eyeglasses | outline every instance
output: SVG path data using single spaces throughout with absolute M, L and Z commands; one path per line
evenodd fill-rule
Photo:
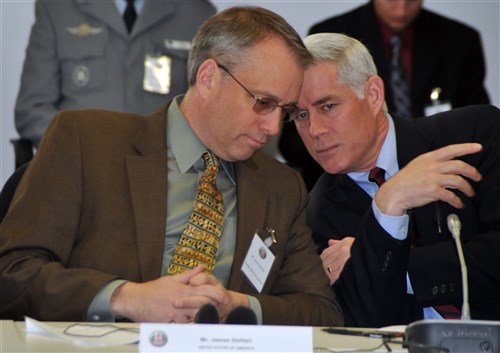
M 278 102 L 271 98 L 259 97 L 256 96 L 252 93 L 238 80 L 229 72 L 229 70 L 222 65 L 218 64 L 218 67 L 222 69 L 240 85 L 255 101 L 253 108 L 254 112 L 260 115 L 266 115 L 271 113 L 278 107 L 282 109 L 281 120 L 285 122 L 290 122 L 294 120 L 300 113 L 301 109 L 294 105 L 279 105 Z

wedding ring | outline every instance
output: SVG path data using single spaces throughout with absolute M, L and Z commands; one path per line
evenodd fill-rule
M 332 271 L 331 267 L 330 266 L 329 264 L 327 267 L 328 274 L 329 273 L 333 272 Z

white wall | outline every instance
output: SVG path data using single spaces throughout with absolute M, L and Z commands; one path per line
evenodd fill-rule
M 24 55 L 24 51 L 28 41 L 29 31 L 34 19 L 34 0 L 0 0 L 0 151 L 0 186 L 14 170 L 14 154 L 10 139 L 17 137 L 13 121 L 13 108 L 18 89 Z M 487 72 L 486 86 L 493 104 L 500 107 L 500 94 L 499 90 L 500 74 L 499 56 L 500 52 L 500 0 L 457 0 L 453 1 L 445 0 L 428 0 L 424 2 L 426 8 L 447 16 L 461 21 L 474 27 L 480 31 L 486 56 Z M 219 10 L 235 5 L 245 4 L 262 6 L 280 14 L 293 25 L 302 36 L 306 35 L 308 30 L 311 25 L 330 16 L 345 12 L 366 2 L 365 0 L 342 0 L 302 1 L 290 0 L 231 1 L 213 0 Z M 273 151 L 275 146 L 271 144 L 268 150 Z

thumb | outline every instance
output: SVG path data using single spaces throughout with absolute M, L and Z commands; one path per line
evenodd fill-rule
M 338 243 L 339 242 L 341 241 L 339 240 L 333 239 L 329 239 L 328 242 L 328 246 L 331 246 Z

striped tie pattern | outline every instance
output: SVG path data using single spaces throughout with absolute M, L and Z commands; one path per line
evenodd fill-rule
M 215 266 L 216 255 L 222 232 L 223 216 L 224 211 L 223 196 L 216 186 L 216 178 L 218 171 L 218 161 L 214 155 L 207 150 L 202 156 L 205 168 L 203 173 L 200 179 L 192 212 L 190 216 L 175 250 L 170 264 L 167 273 L 173 275 L 193 268 L 200 264 L 204 266 L 207 273 L 212 273 Z
M 460 319 L 461 317 L 461 311 L 456 307 L 452 305 L 440 305 L 438 306 L 434 306 L 433 308 L 445 319 Z
M 412 118 L 411 108 L 410 92 L 407 80 L 406 80 L 400 54 L 401 50 L 402 40 L 399 35 L 395 35 L 391 38 L 390 42 L 392 50 L 391 69 L 391 87 L 393 98 L 393 104 L 395 113 L 405 118 Z
M 374 167 L 369 173 L 368 180 L 377 184 L 378 188 L 379 187 L 385 182 L 385 170 L 381 168 L 377 167 Z

